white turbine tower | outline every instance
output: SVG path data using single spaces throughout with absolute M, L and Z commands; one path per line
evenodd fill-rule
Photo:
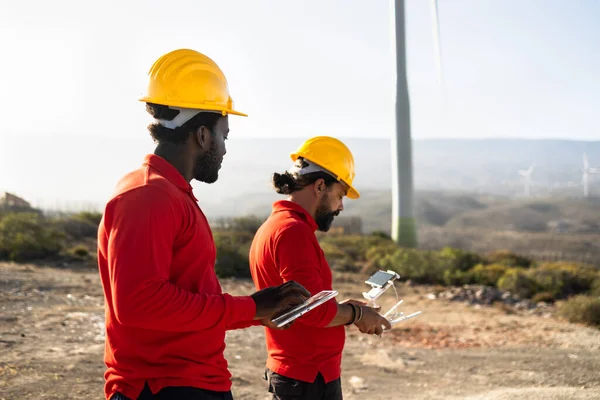
M 410 105 L 407 81 L 406 58 L 405 11 L 404 0 L 394 0 L 394 14 L 396 69 L 396 110 L 395 114 L 396 131 L 392 139 L 392 238 L 399 244 L 406 247 L 417 247 L 416 227 L 413 204 L 413 195 L 412 146 L 410 116 Z M 445 90 L 440 47 L 440 38 L 437 0 L 430 0 L 431 14 L 433 27 L 434 45 L 438 76 L 444 103 L 445 105 Z
M 524 193 L 525 197 L 530 197 L 531 193 L 530 189 L 531 185 L 532 176 L 535 169 L 535 163 L 532 163 L 528 169 L 526 170 L 520 170 L 518 171 L 518 175 L 522 176 L 524 179 Z
M 584 197 L 588 197 L 589 195 L 589 175 L 592 174 L 600 174 L 600 168 L 593 167 L 589 167 L 589 163 L 588 160 L 587 155 L 585 152 L 583 155 L 583 174 L 582 181 L 583 185 Z
M 395 119 L 396 125 L 395 134 L 392 138 L 392 239 L 401 246 L 413 248 L 417 246 L 417 239 L 413 203 L 412 144 L 410 118 L 410 109 L 406 65 L 405 14 L 404 0 L 394 0 L 394 14 L 396 69 L 396 90 Z

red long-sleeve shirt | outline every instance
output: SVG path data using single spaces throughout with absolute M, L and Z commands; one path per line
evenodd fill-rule
M 250 251 L 250 269 L 256 288 L 261 289 L 293 280 L 301 284 L 313 295 L 323 290 L 332 290 L 332 273 L 315 235 L 317 225 L 312 216 L 297 204 L 286 200 L 274 202 L 272 214 L 256 233 Z M 275 372 L 291 378 L 312 383 L 320 371 L 327 383 L 340 377 L 342 353 L 345 342 L 345 328 L 341 326 L 325 328 L 337 315 L 337 303 L 334 298 L 326 303 L 314 309 L 300 318 L 287 330 L 276 330 L 265 328 L 268 354 L 267 367 Z
M 190 184 L 170 163 L 157 155 L 148 155 L 141 167 L 125 176 L 117 186 L 116 192 L 107 205 L 98 231 L 98 264 L 106 301 L 105 392 L 107 400 L 117 391 L 130 398 L 137 398 L 146 381 L 154 393 L 166 386 L 191 386 L 217 391 L 229 391 L 231 386 L 227 363 L 223 355 L 226 329 L 240 325 L 248 326 L 254 317 L 256 309 L 253 299 L 248 296 L 236 297 L 223 293 L 214 270 L 216 249 L 208 222 L 198 205 Z

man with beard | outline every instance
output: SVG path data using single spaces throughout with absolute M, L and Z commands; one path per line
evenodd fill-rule
M 176 50 L 159 58 L 149 71 L 148 93 L 142 100 L 155 120 L 148 129 L 157 146 L 153 154 L 147 155 L 141 167 L 123 177 L 106 207 L 98 232 L 98 264 L 106 302 L 105 397 L 112 400 L 135 399 L 232 399 L 230 376 L 224 354 L 226 330 L 261 324 L 272 326 L 270 320 L 289 306 L 302 303 L 310 294 L 295 282 L 262 289 L 249 296 L 234 296 L 223 293 L 215 272 L 216 249 L 210 227 L 192 191 L 191 179 L 212 184 L 216 181 L 226 151 L 224 142 L 229 135 L 228 114 L 244 115 L 234 110 L 224 74 L 210 58 L 191 50 Z
M 336 216 L 343 210 L 343 197 L 347 196 L 352 199 L 359 199 L 359 193 L 352 185 L 354 177 L 354 161 L 351 151 L 340 141 L 331 137 L 320 136 L 309 139 L 291 156 L 294 165 L 283 174 L 275 173 L 272 179 L 277 193 L 289 195 L 289 199 L 275 202 L 270 216 L 257 232 L 250 250 L 250 269 L 256 288 L 260 289 L 290 281 L 297 281 L 309 290 L 313 295 L 323 290 L 332 290 L 332 274 L 315 234 L 316 229 L 327 232 Z M 383 328 L 390 329 L 390 323 L 374 309 L 359 301 L 349 299 L 339 304 L 333 299 L 298 319 L 296 325 L 285 331 L 278 331 L 269 327 L 265 328 L 268 354 L 265 376 L 274 399 L 283 400 L 317 399 L 338 400 L 343 398 L 340 378 L 342 352 L 345 340 L 345 325 L 355 324 L 363 333 L 381 335 Z

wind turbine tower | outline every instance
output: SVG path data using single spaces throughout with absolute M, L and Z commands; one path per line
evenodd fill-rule
M 416 226 L 413 205 L 412 140 L 411 142 L 410 111 L 406 67 L 405 16 L 404 0 L 394 0 L 396 67 L 396 110 L 395 114 L 396 124 L 396 131 L 392 138 L 392 238 L 398 245 L 406 247 L 417 247 Z
M 392 238 L 400 245 L 406 247 L 417 247 L 416 227 L 413 204 L 413 190 L 412 149 L 410 118 L 410 104 L 408 91 L 406 67 L 405 13 L 404 0 L 394 0 L 396 67 L 396 133 L 393 137 L 392 144 Z M 442 97 L 442 105 L 446 105 L 445 83 L 443 75 L 440 45 L 440 35 L 437 0 L 430 0 L 435 56 L 439 81 Z

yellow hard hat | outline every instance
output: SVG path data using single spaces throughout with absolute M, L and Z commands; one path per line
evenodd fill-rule
M 306 140 L 291 156 L 293 163 L 300 157 L 320 166 L 335 177 L 339 181 L 348 187 L 347 196 L 352 199 L 358 199 L 360 196 L 359 192 L 352 186 L 355 175 L 353 155 L 346 145 L 339 140 L 332 137 L 324 136 L 318 136 Z
M 148 73 L 149 79 L 146 95 L 138 100 L 145 102 L 176 107 L 215 111 L 219 111 L 224 115 L 230 114 L 248 116 L 233 109 L 233 101 L 230 95 L 226 78 L 222 71 L 212 59 L 196 51 L 187 49 L 179 49 L 168 53 L 162 56 L 153 64 Z

